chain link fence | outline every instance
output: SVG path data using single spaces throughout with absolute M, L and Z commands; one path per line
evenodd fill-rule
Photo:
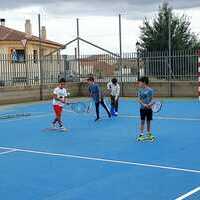
M 78 58 L 74 56 L 65 55 L 59 56 L 51 56 L 45 57 L 40 60 L 35 56 L 31 55 L 18 59 L 13 58 L 11 55 L 0 55 L 0 87 L 10 86 L 29 85 L 27 86 L 53 83 L 57 83 L 60 78 L 63 77 L 68 81 L 75 82 L 81 82 L 86 80 L 88 76 L 93 75 L 96 79 L 97 82 L 106 82 L 115 76 L 119 82 L 136 82 L 139 76 L 148 76 L 153 81 L 197 81 L 198 69 L 198 60 L 197 51 L 193 50 L 188 50 L 186 51 L 173 51 L 170 57 L 168 51 L 127 53 L 123 54 L 122 58 L 107 54 L 95 55 L 83 55 Z

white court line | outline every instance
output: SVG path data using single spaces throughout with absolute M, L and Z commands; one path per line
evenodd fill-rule
M 145 167 L 151 168 L 155 168 L 169 170 L 185 172 L 192 173 L 200 174 L 200 170 L 192 169 L 180 168 L 176 167 L 164 166 L 159 165 L 151 164 L 140 163 L 127 161 L 117 160 L 102 158 L 92 157 L 76 155 L 67 154 L 57 153 L 45 152 L 41 151 L 31 150 L 26 149 L 16 148 L 0 147 L 0 149 L 8 149 L 20 152 L 30 153 L 37 154 L 52 156 L 53 156 L 78 159 L 87 160 L 97 161 L 109 163 L 114 163 L 118 164 L 131 165 Z
M 154 119 L 163 120 L 170 120 L 185 121 L 200 121 L 200 118 L 193 118 L 185 117 L 187 118 L 179 117 L 174 117 L 162 116 L 164 117 L 160 116 L 154 116 Z M 121 114 L 117 116 L 120 118 L 133 118 L 138 119 L 141 117 L 137 115 L 131 115 Z M 83 115 L 93 115 L 93 113 L 81 113 L 82 116 Z M 72 112 L 74 111 L 64 110 L 66 112 L 80 114 L 80 113 Z M 103 116 L 100 118 L 104 119 L 104 117 L 107 118 L 107 116 Z
M 160 116 L 154 116 L 154 119 L 165 120 L 170 120 L 185 121 L 200 121 L 200 118 L 194 118 L 184 117 L 186 118 L 182 117 L 174 117 L 162 116 L 164 117 Z M 117 116 L 120 118 L 135 118 L 137 119 L 141 117 L 137 115 L 131 115 L 121 114 Z M 83 115 L 93 115 L 93 112 L 92 114 L 90 113 L 81 113 L 82 116 Z M 74 111 L 65 110 L 66 112 L 80 114 L 80 113 L 72 112 Z M 101 117 L 104 118 L 104 117 L 105 116 Z M 107 118 L 106 115 L 105 117 Z
M 176 200 L 183 200 L 190 196 L 191 196 L 199 191 L 200 191 L 200 187 L 198 187 L 189 192 L 175 199 Z
M 160 117 L 162 116 L 156 117 L 155 115 L 154 119 L 167 120 L 173 120 L 188 121 L 200 121 L 200 118 L 189 118 L 175 117 L 166 117 L 168 116 L 164 117 Z M 124 114 L 120 115 L 117 117 L 126 118 L 140 118 L 140 116 L 132 115 L 122 115 Z
M 13 150 L 4 151 L 6 152 L 1 152 L 0 155 L 6 154 L 18 151 L 15 149 L 11 149 Z
M 53 112 L 51 112 L 44 114 L 40 115 L 25 117 L 13 119 L 7 119 L 0 121 L 0 123 L 2 122 L 6 123 L 4 122 L 11 122 L 23 120 L 27 120 L 31 119 L 40 118 L 48 116 L 50 116 L 54 115 Z M 174 117 L 160 117 L 162 116 L 156 117 L 155 115 L 154 119 L 163 120 L 169 120 L 186 121 L 200 121 L 200 118 L 190 118 Z M 122 114 L 117 117 L 122 118 L 133 118 L 137 119 L 141 117 L 140 116 L 134 115 L 128 115 Z M 74 113 L 80 115 L 80 113 L 78 113 L 68 110 L 63 110 L 66 112 L 70 113 Z M 87 113 L 81 113 L 81 115 L 90 115 L 90 112 L 89 114 Z M 91 115 L 93 115 L 92 113 Z

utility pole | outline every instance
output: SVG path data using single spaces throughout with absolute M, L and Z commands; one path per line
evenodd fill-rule
M 80 60 L 80 41 L 79 36 L 80 38 L 79 25 L 79 20 L 77 17 L 77 55 L 78 67 L 79 81 L 81 81 L 81 75 Z
M 121 82 L 121 96 L 123 96 L 123 73 L 122 58 L 122 35 L 121 20 L 121 14 L 119 14 L 119 45 L 120 59 L 119 57 L 120 61 L 119 64 L 120 62 L 120 74 L 121 78 L 120 76 Z
M 41 36 L 41 17 L 39 13 L 38 15 L 38 23 L 39 39 L 39 61 L 40 77 L 40 100 L 43 100 L 43 77 L 44 79 L 43 75 L 43 71 L 42 60 L 42 51 Z
M 169 82 L 170 95 L 172 98 L 173 93 L 172 95 L 172 74 L 173 76 L 172 71 L 171 60 L 172 56 L 171 47 L 171 12 L 169 12 L 168 27 L 168 32 L 169 30 L 168 35 L 168 49 L 169 63 L 168 61 L 169 65 L 169 78 L 168 76 Z

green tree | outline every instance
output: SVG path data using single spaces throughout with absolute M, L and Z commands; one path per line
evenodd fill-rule
M 197 35 L 196 35 L 192 32 L 190 27 L 191 23 L 189 19 L 186 15 L 179 16 L 175 14 L 174 14 L 172 9 L 169 5 L 168 3 L 164 3 L 159 7 L 159 11 L 158 13 L 151 22 L 146 18 L 144 19 L 143 24 L 140 28 L 141 29 L 140 42 L 140 46 L 141 50 L 153 51 L 168 50 L 169 32 L 169 26 L 170 24 L 171 34 L 171 46 L 172 50 L 179 50 L 192 49 L 200 47 L 200 43 L 199 43 Z

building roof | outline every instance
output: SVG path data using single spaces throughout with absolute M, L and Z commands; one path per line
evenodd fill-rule
M 32 35 L 28 35 L 27 33 L 15 30 L 4 26 L 0 25 L 0 41 L 21 41 L 25 39 L 30 40 L 28 41 L 38 42 L 40 41 L 39 37 L 34 36 Z M 41 40 L 42 43 L 44 43 L 56 46 L 59 48 L 60 47 L 64 47 L 64 45 L 53 41 L 47 40 Z

